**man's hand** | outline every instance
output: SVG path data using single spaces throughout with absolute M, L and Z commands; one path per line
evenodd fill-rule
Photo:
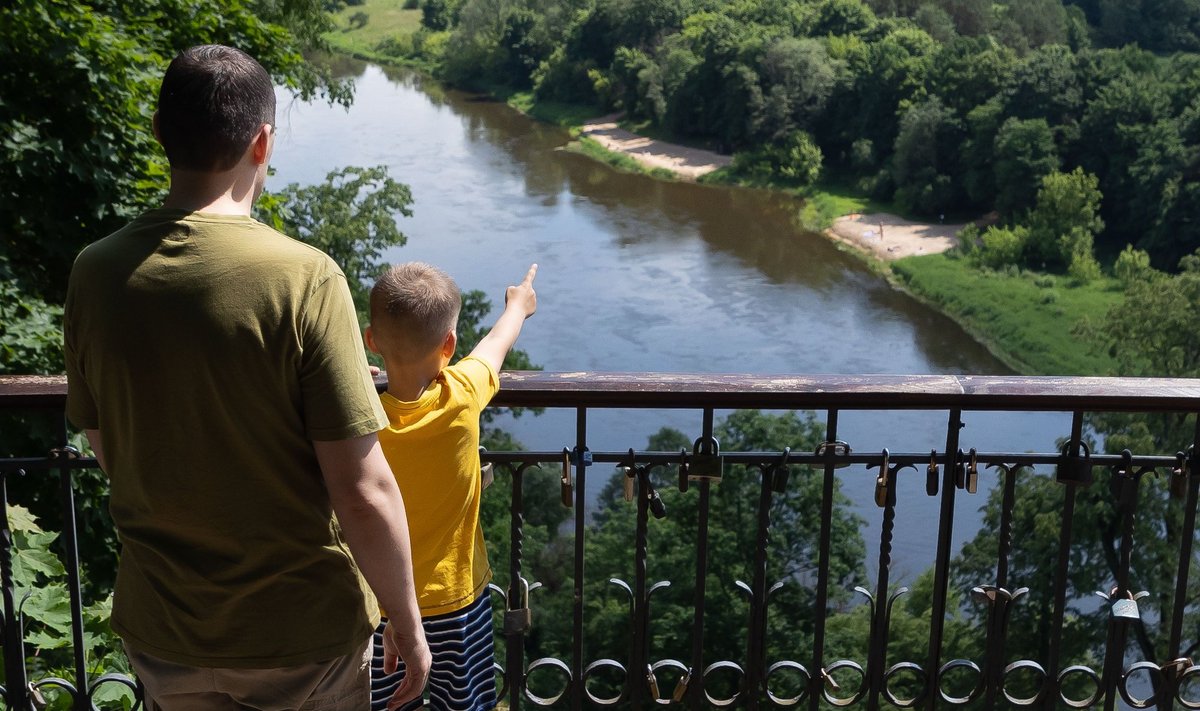
M 527 318 L 535 313 L 537 305 L 536 293 L 533 288 L 533 283 L 538 267 L 536 263 L 530 267 L 522 282 L 518 285 L 507 287 L 505 297 L 506 307 L 511 305 L 522 310 L 525 318 Z
M 423 635 L 417 639 L 406 638 L 399 629 L 389 619 L 383 633 L 384 661 L 384 673 L 393 674 L 398 666 L 398 660 L 403 662 L 405 666 L 404 676 L 401 683 L 388 703 L 388 711 L 394 711 L 420 695 L 425 688 L 431 665 L 431 655 Z

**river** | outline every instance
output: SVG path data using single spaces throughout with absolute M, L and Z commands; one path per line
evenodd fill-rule
M 409 243 L 385 255 L 389 261 L 423 260 L 444 267 L 464 289 L 481 289 L 500 305 L 505 288 L 537 261 L 539 310 L 526 324 L 518 345 L 547 370 L 873 374 L 1001 374 L 1009 371 L 951 320 L 895 290 L 858 260 L 796 224 L 797 201 L 759 191 L 664 181 L 623 173 L 563 148 L 568 142 L 566 131 L 532 121 L 503 104 L 448 90 L 411 72 L 346 61 L 339 65 L 356 77 L 356 99 L 351 108 L 299 102 L 282 93 L 270 188 L 319 182 L 329 170 L 349 165 L 387 165 L 392 177 L 412 187 L 414 216 L 400 221 Z M 944 448 L 946 413 L 845 412 L 840 419 L 840 434 L 857 450 L 925 451 Z M 1055 438 L 1069 434 L 1069 415 L 964 413 L 963 447 L 988 451 L 1051 451 Z M 939 501 L 923 495 L 924 475 L 902 479 L 897 516 L 895 564 L 900 576 L 913 576 L 931 563 Z M 647 436 L 666 424 L 697 437 L 699 412 L 620 411 L 589 414 L 589 445 L 595 452 L 645 447 Z M 554 450 L 574 443 L 574 411 L 520 418 L 503 424 L 528 448 Z M 864 519 L 870 552 L 881 514 L 872 502 L 874 473 L 849 468 L 845 490 Z M 956 548 L 976 530 L 990 475 L 981 475 L 980 495 L 958 497 Z M 594 496 L 606 477 L 594 471 L 588 482 Z

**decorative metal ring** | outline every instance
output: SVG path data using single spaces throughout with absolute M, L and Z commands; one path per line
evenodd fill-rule
M 622 701 L 625 695 L 626 684 L 629 680 L 628 672 L 624 666 L 615 660 L 607 658 L 602 658 L 592 662 L 583 670 L 583 691 L 590 701 L 600 706 L 612 706 Z M 587 686 L 587 682 L 593 671 L 603 668 L 614 668 L 620 671 L 623 678 L 620 691 L 617 696 L 609 698 L 601 698 L 594 695 Z
M 1184 671 L 1179 677 L 1175 693 L 1175 697 L 1184 708 L 1191 709 L 1200 709 L 1200 700 L 1193 700 L 1185 699 L 1182 694 L 1185 687 L 1185 682 L 1191 677 L 1195 677 L 1200 676 L 1200 665 L 1193 665 Z
M 556 703 L 569 689 L 573 680 L 571 670 L 566 663 L 556 658 L 544 657 L 531 662 L 526 669 L 523 679 L 524 695 L 534 705 L 547 707 Z M 529 677 L 537 668 L 548 667 L 557 669 L 566 675 L 567 682 L 562 691 L 549 698 L 537 696 L 529 690 Z
M 1015 706 L 1032 706 L 1038 703 L 1043 698 L 1045 687 L 1045 682 L 1049 676 L 1045 669 L 1038 663 L 1032 660 L 1020 660 L 1011 663 L 1005 667 L 1003 674 L 1004 681 L 1001 690 L 1006 699 Z M 1032 670 L 1040 675 L 1041 682 L 1037 685 L 1039 689 L 1034 696 L 1026 698 L 1013 697 L 1007 690 L 1008 677 L 1015 671 Z
M 776 706 L 787 707 L 795 706 L 801 702 L 806 695 L 811 676 L 806 668 L 798 662 L 787 660 L 783 660 L 774 663 L 769 666 L 764 676 L 764 685 L 767 696 Z M 804 681 L 800 691 L 796 696 L 788 698 L 782 698 L 775 695 L 770 688 L 770 679 L 773 673 L 782 669 L 790 669 L 797 672 L 803 677 Z
M 731 669 L 735 670 L 744 678 L 745 674 L 744 670 L 737 664 L 731 661 L 719 661 L 711 664 L 705 668 L 702 677 L 707 683 L 707 678 L 711 672 L 721 669 Z M 705 683 L 705 696 L 709 703 L 718 707 L 724 707 L 732 705 L 738 698 L 741 692 L 735 692 L 732 697 L 725 699 L 716 699 L 709 694 L 707 688 L 709 684 Z
M 826 685 L 822 692 L 823 696 L 828 703 L 838 707 L 846 707 L 857 703 L 865 693 L 867 682 L 865 670 L 856 662 L 848 660 L 841 660 L 825 668 L 826 676 L 831 677 L 834 672 L 844 669 L 849 669 L 857 673 L 860 677 L 858 688 L 849 698 L 839 698 L 832 695 Z
M 493 673 L 499 675 L 500 679 L 500 683 L 496 697 L 498 699 L 504 699 L 509 690 L 508 677 L 505 669 L 497 662 L 493 661 L 492 665 Z
M 680 661 L 668 658 L 657 661 L 651 664 L 651 671 L 656 672 L 661 669 L 666 668 L 677 670 L 680 674 L 681 679 L 687 674 L 689 667 Z M 670 705 L 673 701 L 673 695 L 663 698 L 656 698 L 655 702 L 660 705 Z
M 1159 688 L 1163 680 L 1162 670 L 1158 665 L 1147 661 L 1141 661 L 1133 664 L 1126 668 L 1117 687 L 1119 693 L 1126 703 L 1136 709 L 1146 709 L 1155 707 L 1155 699 L 1153 695 L 1143 699 L 1137 698 L 1130 693 L 1128 686 L 1131 677 L 1138 672 L 1146 671 L 1151 675 L 1151 688 Z
M 936 687 L 939 697 L 948 704 L 964 705 L 978 698 L 984 689 L 984 680 L 981 668 L 974 661 L 963 659 L 950 660 L 939 669 Z M 969 669 L 977 675 L 977 680 L 973 689 L 964 697 L 952 697 L 942 688 L 947 672 L 957 669 Z
M 43 688 L 56 689 L 66 693 L 73 697 L 77 694 L 77 687 L 72 683 L 61 677 L 49 677 L 29 684 L 28 689 L 40 692 Z
M 88 687 L 88 697 L 93 698 L 96 692 L 101 685 L 110 684 L 118 684 L 126 686 L 133 691 L 135 699 L 137 699 L 138 686 L 136 682 L 125 674 L 113 673 L 107 673 L 93 680 Z
M 884 683 L 883 694 L 889 702 L 900 708 L 912 708 L 918 705 L 924 698 L 928 690 L 928 679 L 923 667 L 913 662 L 902 662 L 894 664 L 884 672 Z M 890 682 L 892 678 L 905 671 L 915 672 L 921 681 L 921 690 L 916 696 L 910 699 L 898 699 L 890 689 Z
M 1059 698 L 1063 703 L 1072 708 L 1085 709 L 1092 707 L 1103 693 L 1101 679 L 1095 671 L 1084 665 L 1073 665 L 1062 670 L 1057 677 Z M 1095 686 L 1096 690 L 1091 696 L 1083 700 L 1075 700 L 1067 698 L 1063 692 L 1063 681 L 1070 674 L 1082 674 L 1088 677 Z

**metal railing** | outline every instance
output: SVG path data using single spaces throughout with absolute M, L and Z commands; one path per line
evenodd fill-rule
M 1200 708 L 1200 667 L 1188 655 L 1196 647 L 1198 603 L 1193 573 L 1200 466 L 1200 427 L 1189 422 L 1186 441 L 1169 444 L 1169 450 L 1102 454 L 1088 449 L 1088 418 L 1098 413 L 1166 414 L 1185 419 L 1200 413 L 1200 381 L 1180 379 L 1050 378 L 970 376 L 772 376 L 505 372 L 495 406 L 564 409 L 574 414 L 574 439 L 555 449 L 485 453 L 498 472 L 495 486 L 511 497 L 506 561 L 492 560 L 502 582 L 492 587 L 503 602 L 503 622 L 497 625 L 497 669 L 507 707 L 549 706 L 575 709 L 670 704 L 693 708 L 1011 708 Z M 118 674 L 89 679 L 83 650 L 72 472 L 96 464 L 67 448 L 65 425 L 48 453 L 0 461 L 3 482 L 19 471 L 59 473 L 75 649 L 74 679 L 28 679 L 19 601 L 13 598 L 11 532 L 6 514 L 0 546 L 4 593 L 5 699 L 9 708 L 30 709 L 32 695 L 57 685 L 83 710 L 103 683 L 133 683 Z M 755 549 L 738 552 L 745 564 L 745 619 L 737 659 L 712 657 L 707 587 L 720 571 L 710 570 L 714 495 L 733 468 L 751 478 Z M 562 503 L 573 509 L 560 535 L 571 544 L 570 571 L 562 571 L 569 619 L 558 620 L 569 640 L 557 656 L 531 657 L 543 648 L 535 632 L 548 621 L 528 592 L 537 586 L 526 549 L 526 475 L 549 464 L 557 472 Z M 893 574 L 894 531 L 901 474 L 924 480 L 924 495 L 938 501 L 936 520 L 921 521 L 937 539 L 920 621 L 926 651 L 911 658 L 896 659 L 892 634 L 894 605 L 901 594 Z M 830 569 L 839 487 L 866 484 L 880 516 L 878 535 L 868 543 L 874 578 L 863 587 L 866 638 L 856 656 L 837 658 L 827 653 L 831 619 L 854 610 Z M 954 575 L 956 498 L 982 486 L 996 490 L 997 508 L 995 570 L 968 588 L 983 610 L 972 624 L 982 641 L 970 655 L 948 658 L 948 626 L 965 607 Z M 589 467 L 611 463 L 636 505 L 628 551 L 633 580 L 594 580 L 585 566 L 596 504 L 588 500 Z M 701 423 L 692 447 L 674 451 L 590 451 L 589 412 L 612 409 L 695 410 Z M 1052 520 L 1053 548 L 1040 572 L 1050 582 L 1050 598 L 1032 602 L 1025 588 L 1013 589 L 1010 566 L 1026 532 L 1014 530 L 1019 484 L 1034 478 L 1056 483 L 1062 511 Z M 1140 571 L 1134 567 L 1139 491 L 1147 474 L 1162 474 L 1174 511 L 1169 536 L 1156 542 L 1174 573 L 1153 621 L 1138 614 Z M 751 409 L 815 411 L 824 428 L 823 441 L 804 451 L 783 444 L 773 451 L 722 451 L 714 435 L 719 411 Z M 944 447 L 930 451 L 858 451 L 839 437 L 839 414 L 859 410 L 888 412 L 927 411 L 944 414 Z M 1059 447 L 1045 451 L 981 452 L 962 439 L 964 412 L 1070 413 Z M 774 505 L 805 477 L 818 484 L 819 505 L 805 513 L 816 521 L 813 570 L 786 580 L 770 580 Z M 1102 582 L 1104 601 L 1083 614 L 1069 579 L 1079 557 L 1076 506 L 1083 498 L 1109 509 L 1110 579 Z M 693 549 L 691 581 L 651 581 L 651 555 L 667 472 L 688 508 L 693 539 L 673 542 Z M 623 658 L 592 658 L 586 631 L 590 606 L 608 581 L 628 595 L 629 630 Z M 670 582 L 688 584 L 690 621 L 684 653 L 659 659 L 650 598 Z M 66 390 L 61 378 L 0 377 L 0 413 L 27 410 L 62 411 Z M 805 630 L 783 631 L 790 641 L 782 651 L 767 616 L 780 583 L 805 587 Z M 1047 641 L 1039 658 L 1011 658 L 1010 620 L 1027 604 L 1045 608 L 1040 631 Z M 1104 637 L 1083 659 L 1064 659 L 1064 636 L 1075 634 L 1082 619 Z M 1164 631 L 1160 658 L 1150 659 L 1131 640 L 1151 624 Z M 869 475 L 849 478 L 842 468 Z M 1108 487 L 1094 483 L 1101 471 Z

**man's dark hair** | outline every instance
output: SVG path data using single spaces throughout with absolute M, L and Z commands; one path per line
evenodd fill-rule
M 275 124 L 275 95 L 270 76 L 256 60 L 240 50 L 219 45 L 204 45 L 186 49 L 172 61 L 165 74 L 158 98 L 158 126 L 160 139 L 172 168 L 199 171 L 222 171 L 231 169 L 241 158 L 262 124 Z

